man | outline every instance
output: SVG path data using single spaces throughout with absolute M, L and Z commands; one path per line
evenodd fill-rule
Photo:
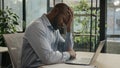
M 28 27 L 25 32 L 24 38 L 23 41 L 22 53 L 21 60 L 21 68 L 35 68 L 41 66 L 43 64 L 48 64 L 61 63 L 66 61 L 72 58 L 75 58 L 76 56 L 76 54 L 74 50 L 73 49 L 73 44 L 71 30 L 71 26 L 73 19 L 73 13 L 71 9 L 67 5 L 63 3 L 60 3 L 56 5 L 55 6 L 48 14 L 43 14 L 42 17 L 41 17 L 36 20 L 30 25 Z M 65 41 L 61 35 L 60 36 L 59 29 L 60 29 L 64 27 L 65 25 L 66 27 L 67 32 L 66 34 L 66 38 Z

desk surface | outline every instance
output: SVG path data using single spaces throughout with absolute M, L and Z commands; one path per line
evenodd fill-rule
M 92 65 L 95 65 L 99 68 L 120 68 L 120 54 L 113 54 L 101 53 L 98 57 L 94 64 Z M 64 64 L 58 64 L 48 65 L 40 67 L 41 68 L 89 68 L 87 67 L 83 67 L 80 65 L 72 65 L 66 64 L 62 63 Z M 77 58 L 79 58 L 81 56 L 88 57 L 86 56 L 91 56 L 92 53 L 88 52 L 77 52 Z
M 8 50 L 8 48 L 6 47 L 0 47 L 0 53 L 5 52 L 9 51 Z

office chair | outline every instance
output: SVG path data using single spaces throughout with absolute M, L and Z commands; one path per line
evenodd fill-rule
M 14 34 L 3 34 L 4 39 L 6 44 L 8 48 L 8 50 L 12 64 L 12 67 L 15 68 L 20 68 L 20 64 L 21 60 L 20 57 L 21 59 L 21 54 L 23 39 L 24 33 L 16 33 Z

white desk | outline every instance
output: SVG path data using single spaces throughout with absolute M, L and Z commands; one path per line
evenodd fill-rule
M 9 51 L 8 50 L 8 48 L 6 47 L 0 47 L 0 53 L 5 52 Z
M 99 68 L 120 68 L 120 54 L 111 54 L 101 53 L 97 59 L 94 64 L 95 65 Z M 41 68 L 83 68 L 79 65 L 75 65 L 61 64 L 55 64 L 51 65 L 48 65 L 40 67 Z M 84 57 L 89 56 L 93 53 L 87 52 L 77 52 L 77 57 L 84 56 Z M 89 68 L 87 67 L 82 67 L 85 68 Z

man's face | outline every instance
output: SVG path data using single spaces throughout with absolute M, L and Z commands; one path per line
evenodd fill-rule
M 64 26 L 68 25 L 65 23 L 67 23 L 66 19 L 67 20 L 65 15 L 59 14 L 55 16 L 54 19 L 53 23 L 53 27 L 55 30 L 64 28 Z

